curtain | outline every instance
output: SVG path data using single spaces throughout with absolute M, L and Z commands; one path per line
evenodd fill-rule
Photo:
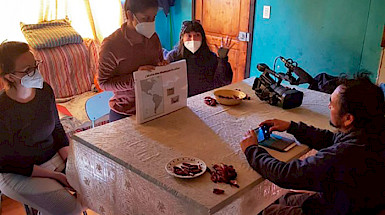
M 54 20 L 56 19 L 65 18 L 67 15 L 67 0 L 40 0 L 40 5 L 38 21 Z
M 123 22 L 122 8 L 120 0 L 83 0 L 88 18 L 88 23 L 91 28 L 93 38 L 97 41 L 102 41 L 103 38 L 109 35 L 119 28 Z M 78 2 L 80 0 L 70 0 Z
M 20 30 L 20 22 L 29 23 L 35 23 L 39 21 L 40 5 L 41 7 L 40 0 L 23 0 L 19 1 L 15 0 L 9 1 L 11 0 L 0 0 L 0 42 L 7 40 L 12 41 L 10 40 L 22 41 L 26 42 L 26 41 Z
M 27 42 L 21 32 L 20 27 L 20 22 L 23 22 L 27 24 L 32 24 L 43 21 L 68 18 L 76 31 L 84 38 L 92 38 L 99 42 L 103 40 L 103 38 L 109 35 L 121 26 L 123 20 L 121 4 L 120 0 L 11 0 L 1 1 L 0 2 L 0 43 L 6 39 L 10 41 L 14 40 Z

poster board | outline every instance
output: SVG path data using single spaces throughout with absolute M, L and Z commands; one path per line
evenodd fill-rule
M 185 60 L 174 62 L 164 66 L 158 66 L 152 71 L 138 71 L 134 72 L 136 108 L 136 119 L 137 123 L 143 123 L 167 114 L 187 106 L 187 92 L 188 88 L 187 83 L 187 68 Z

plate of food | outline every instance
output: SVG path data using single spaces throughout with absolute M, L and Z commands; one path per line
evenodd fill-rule
M 194 178 L 204 174 L 207 168 L 206 164 L 200 159 L 192 157 L 181 157 L 173 159 L 166 164 L 165 168 L 167 172 L 171 175 L 175 177 L 182 178 Z

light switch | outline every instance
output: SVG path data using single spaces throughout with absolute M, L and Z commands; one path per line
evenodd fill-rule
M 266 6 L 266 4 L 263 8 L 263 18 L 266 19 L 270 19 L 270 14 L 271 6 Z

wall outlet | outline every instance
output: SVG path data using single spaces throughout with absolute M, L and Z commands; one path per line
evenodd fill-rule
M 248 32 L 239 32 L 238 39 L 240 41 L 245 41 L 249 42 L 249 38 L 250 36 Z
M 266 4 L 263 8 L 263 18 L 266 19 L 270 19 L 270 16 L 271 6 L 266 6 Z

